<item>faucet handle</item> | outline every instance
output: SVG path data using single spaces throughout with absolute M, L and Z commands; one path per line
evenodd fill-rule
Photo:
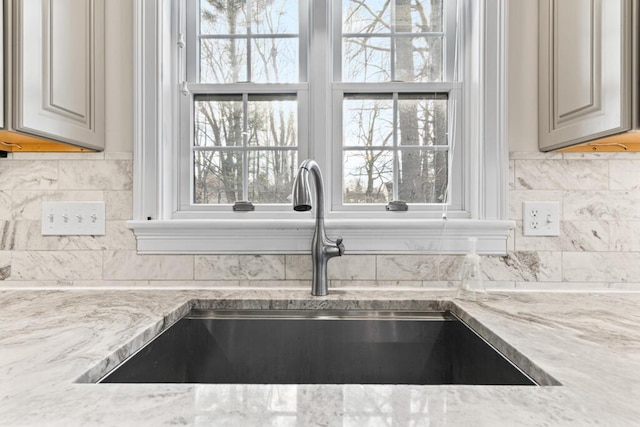
M 342 256 L 345 252 L 345 248 L 343 244 L 342 245 L 343 239 L 342 237 L 338 237 L 336 240 L 336 245 L 339 251 L 339 256 Z

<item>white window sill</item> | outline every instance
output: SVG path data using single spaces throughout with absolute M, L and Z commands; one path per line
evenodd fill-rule
M 313 234 L 314 220 L 175 220 L 129 221 L 128 225 L 136 234 L 138 253 L 143 254 L 286 254 L 309 253 Z M 463 254 L 469 251 L 469 237 L 477 237 L 477 252 L 485 254 L 505 255 L 507 251 L 507 236 L 516 223 L 508 220 L 484 220 L 451 219 L 447 220 L 416 220 L 394 221 L 372 220 L 325 220 L 328 238 L 343 237 L 347 254 Z

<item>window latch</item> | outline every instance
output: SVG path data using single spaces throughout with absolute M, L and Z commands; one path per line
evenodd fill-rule
M 190 90 L 189 89 L 186 81 L 182 82 L 180 87 L 180 91 L 182 95 L 187 96 L 190 94 Z
M 238 201 L 234 203 L 233 207 L 233 211 L 238 211 L 243 212 L 254 211 L 255 207 L 252 202 L 248 201 Z
M 398 200 L 396 200 L 388 203 L 385 207 L 387 211 L 408 211 L 409 208 L 406 202 Z
M 177 44 L 179 48 L 184 48 L 186 45 L 185 41 L 185 37 L 184 33 L 180 32 L 178 35 L 178 39 Z

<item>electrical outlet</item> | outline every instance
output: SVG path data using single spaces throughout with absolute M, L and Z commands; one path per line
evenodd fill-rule
M 105 235 L 105 229 L 106 225 L 105 212 L 105 202 L 42 202 L 42 235 Z
M 526 236 L 559 236 L 559 202 L 523 202 L 523 234 Z

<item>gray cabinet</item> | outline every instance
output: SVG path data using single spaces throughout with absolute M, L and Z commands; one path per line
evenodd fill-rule
M 105 46 L 104 10 L 105 0 L 7 0 L 8 19 L 4 21 L 8 27 L 7 36 L 12 40 L 6 45 L 9 52 L 5 52 L 5 58 L 10 64 L 8 75 L 5 79 L 5 89 L 10 93 L 6 127 L 19 132 L 97 150 L 103 150 L 105 142 L 105 83 L 104 68 Z
M 622 132 L 631 129 L 631 62 L 632 0 L 540 0 L 539 31 L 539 146 L 542 151 L 552 150 Z

